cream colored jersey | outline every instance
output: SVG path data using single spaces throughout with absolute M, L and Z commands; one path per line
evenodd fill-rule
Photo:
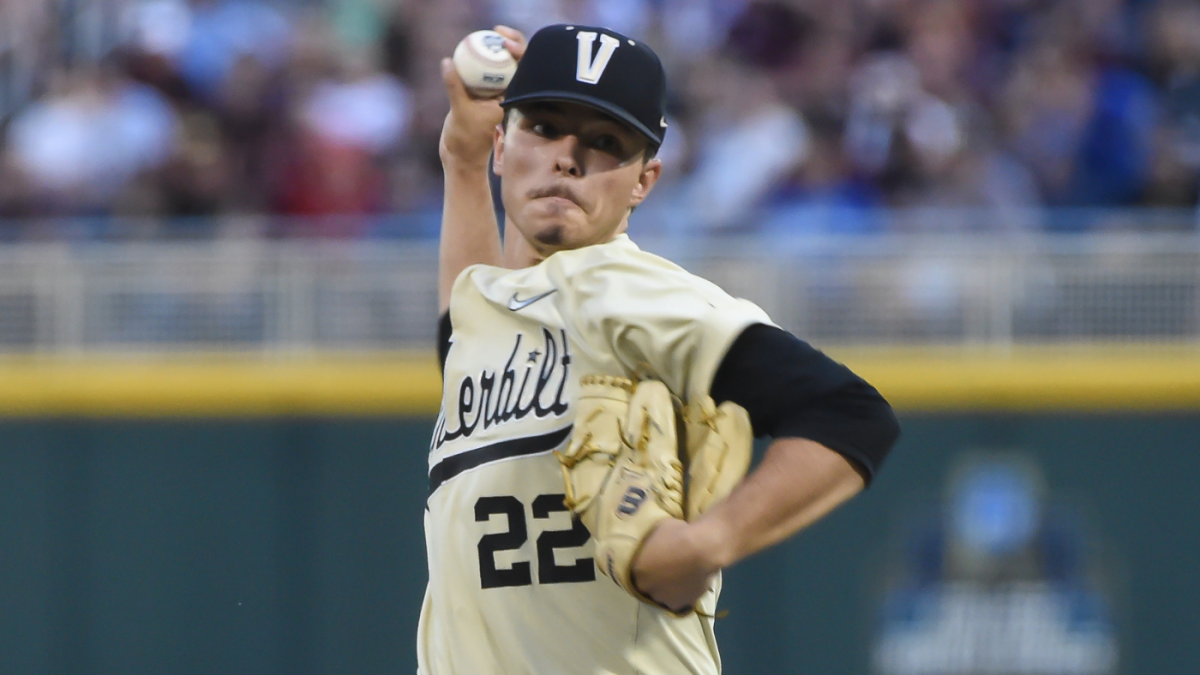
M 555 254 L 536 266 L 519 270 L 473 265 L 457 278 L 450 300 L 451 343 L 444 369 L 443 404 L 429 454 L 430 490 L 425 517 L 429 580 L 418 632 L 418 675 L 619 674 L 666 675 L 719 673 L 720 663 L 711 620 L 695 614 L 680 619 L 634 599 L 596 570 L 588 531 L 563 507 L 564 479 L 552 452 L 568 444 L 580 376 L 590 373 L 660 379 L 685 399 L 707 394 L 716 370 L 733 340 L 750 324 L 770 322 L 764 311 L 667 261 L 641 250 L 623 234 L 610 243 Z M 719 585 L 701 600 L 706 614 L 714 612 Z

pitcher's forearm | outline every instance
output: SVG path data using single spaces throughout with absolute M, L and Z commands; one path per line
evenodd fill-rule
M 438 297 L 439 315 L 448 310 L 453 284 L 463 270 L 474 264 L 502 265 L 501 238 L 497 226 L 489 181 L 488 163 L 504 116 L 498 98 L 478 98 L 469 93 L 450 58 L 441 61 L 442 75 L 450 106 L 439 141 L 439 151 L 444 173 L 444 199 L 439 254 Z M 524 38 L 520 32 L 499 25 L 497 29 L 505 38 L 505 48 L 518 60 L 524 52 Z
M 760 464 L 731 494 L 696 523 L 707 532 L 720 559 L 716 563 L 717 568 L 725 567 L 784 540 L 823 517 L 863 489 L 865 482 L 849 461 L 837 453 L 813 441 L 796 438 L 774 440 Z
M 465 165 L 454 160 L 443 161 L 445 180 L 445 192 L 439 250 L 439 314 L 447 311 L 453 283 L 464 269 L 475 264 L 501 265 L 503 260 L 501 242 L 490 189 L 487 165 Z

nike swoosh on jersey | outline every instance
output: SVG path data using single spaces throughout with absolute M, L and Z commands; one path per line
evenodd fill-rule
M 556 292 L 556 288 L 524 300 L 519 300 L 516 293 L 510 298 L 507 304 L 507 308 L 512 311 L 518 311 Z

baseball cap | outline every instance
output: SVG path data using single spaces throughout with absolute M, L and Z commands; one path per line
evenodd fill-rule
M 655 145 L 661 145 L 665 134 L 666 76 L 659 58 L 649 46 L 614 31 L 599 27 L 559 24 L 542 28 L 531 37 L 515 73 L 506 90 L 501 106 L 508 107 L 533 101 L 556 100 L 576 102 L 598 109 L 627 124 L 643 134 Z

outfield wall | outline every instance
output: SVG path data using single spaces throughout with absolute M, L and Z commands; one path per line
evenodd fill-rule
M 436 370 L 426 356 L 408 356 L 341 367 L 328 361 L 243 367 L 232 361 L 200 368 L 190 359 L 144 363 L 22 361 L 0 368 L 0 563 L 0 671 L 7 675 L 412 673 L 416 618 L 426 575 L 420 516 L 426 491 L 425 456 L 436 399 Z M 1200 658 L 1200 491 L 1200 396 L 1193 353 L 1183 348 L 1148 354 L 1066 351 L 1010 356 L 837 355 L 872 378 L 901 408 L 904 435 L 877 483 L 867 493 L 793 541 L 730 570 L 722 605 L 732 612 L 717 625 L 728 673 L 866 673 L 885 566 L 883 554 L 905 509 L 939 494 L 956 457 L 975 450 L 1020 451 L 1040 465 L 1047 484 L 1087 512 L 1116 606 L 1123 675 L 1187 672 Z

